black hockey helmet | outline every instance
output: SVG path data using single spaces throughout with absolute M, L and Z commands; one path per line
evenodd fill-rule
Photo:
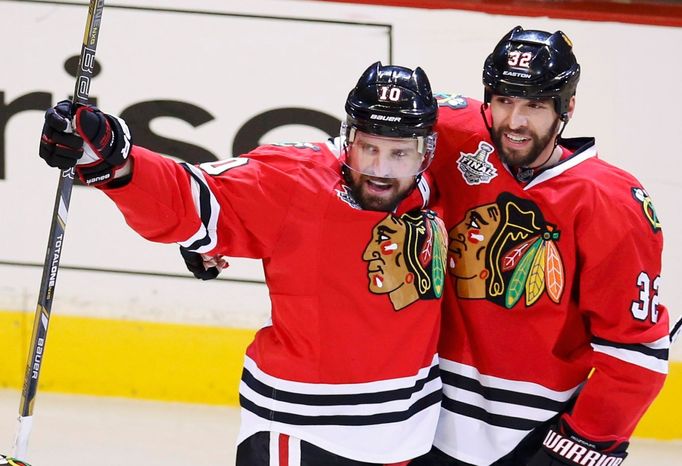
M 378 61 L 367 68 L 348 95 L 345 106 L 347 117 L 341 128 L 341 139 L 344 150 L 353 142 L 356 130 L 380 137 L 397 138 L 415 138 L 418 142 L 418 150 L 424 157 L 424 162 L 416 175 L 425 170 L 431 162 L 435 148 L 436 135 L 434 131 L 438 110 L 438 103 L 434 96 L 426 73 L 419 67 L 414 69 L 393 65 L 384 65 Z
M 351 90 L 347 98 L 345 107 L 349 125 L 355 126 L 363 132 L 382 136 L 399 137 L 428 136 L 434 130 L 439 105 L 433 95 L 429 81 L 423 70 L 418 67 L 414 70 L 400 66 L 390 65 L 383 66 L 380 62 L 375 62 L 363 73 L 355 87 Z
M 575 94 L 580 75 L 580 67 L 572 50 L 572 42 L 563 32 L 557 31 L 552 34 L 537 30 L 524 30 L 521 26 L 517 26 L 504 36 L 486 60 L 483 69 L 483 83 L 485 87 L 484 102 L 489 105 L 493 94 L 526 98 L 553 98 L 557 113 L 563 121 L 567 121 L 568 108 L 571 97 Z

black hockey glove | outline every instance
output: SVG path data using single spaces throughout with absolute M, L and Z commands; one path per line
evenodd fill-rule
M 560 420 L 557 426 L 551 427 L 544 440 L 541 448 L 530 460 L 527 466 L 576 466 L 590 464 L 607 464 L 611 466 L 618 466 L 626 459 L 629 442 L 606 441 L 602 442 L 592 441 L 580 436 L 564 421 Z
M 31 466 L 27 463 L 16 459 L 11 457 L 7 457 L 3 455 L 0 455 L 0 466 Z
M 180 251 L 187 268 L 197 279 L 206 280 L 215 279 L 223 269 L 230 266 L 222 256 L 214 256 L 214 257 L 203 255 L 199 253 L 191 251 L 181 246 Z
M 130 132 L 125 122 L 117 117 L 105 114 L 94 106 L 76 106 L 75 111 L 71 101 L 66 100 L 60 102 L 54 107 L 47 110 L 41 138 L 39 154 L 50 166 L 64 169 L 76 166 L 76 171 L 83 182 L 88 185 L 99 185 L 112 180 L 116 171 L 125 164 L 132 145 Z

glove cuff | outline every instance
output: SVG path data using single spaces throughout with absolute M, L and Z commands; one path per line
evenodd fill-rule
M 105 116 L 111 128 L 111 141 L 110 148 L 105 155 L 107 162 L 116 167 L 122 166 L 126 162 L 132 146 L 132 138 L 130 130 L 124 120 L 116 116 L 105 114 Z
M 584 465 L 617 466 L 621 464 L 627 456 L 627 452 L 625 450 L 629 444 L 626 442 L 616 447 L 618 448 L 605 450 L 600 444 L 586 439 L 578 435 L 569 428 L 566 423 L 561 423 L 561 428 L 551 427 L 546 436 L 543 442 L 543 449 L 549 455 L 564 464 L 573 465 Z
M 101 161 L 93 164 L 85 165 L 76 165 L 75 169 L 77 174 L 83 183 L 89 186 L 101 186 L 108 183 L 111 187 L 120 187 L 126 185 L 131 179 L 131 175 L 124 175 L 120 178 L 116 178 L 116 172 L 121 169 L 125 165 L 113 165 L 106 160 Z M 111 185 L 115 182 L 115 185 Z
M 206 280 L 214 279 L 219 275 L 220 271 L 216 266 L 206 268 L 201 254 L 190 250 L 180 246 L 180 251 L 187 268 L 197 279 Z
M 80 125 L 87 127 L 79 130 L 84 140 L 84 155 L 76 167 L 76 171 L 81 180 L 87 185 L 92 185 L 96 186 L 111 182 L 114 178 L 117 171 L 126 164 L 132 147 L 132 140 L 130 131 L 125 121 L 115 116 L 106 114 L 95 108 L 82 107 L 77 110 L 76 117 Z M 87 132 L 94 133 L 89 140 Z

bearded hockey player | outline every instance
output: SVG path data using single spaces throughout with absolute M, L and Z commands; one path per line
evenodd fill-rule
M 424 70 L 374 64 L 368 68 L 346 99 L 347 118 L 338 139 L 317 143 L 262 146 L 243 156 L 195 166 L 182 164 L 133 144 L 124 122 L 93 107 L 72 108 L 66 101 L 47 111 L 40 153 L 50 166 L 73 167 L 86 184 L 95 185 L 114 201 L 132 229 L 151 241 L 180 244 L 185 250 L 213 257 L 225 255 L 262 259 L 272 304 L 272 321 L 258 331 L 246 353 L 240 392 L 242 417 L 237 456 L 238 466 L 403 464 L 431 449 L 439 412 L 441 392 L 436 349 L 440 321 L 440 297 L 443 291 L 447 234 L 440 219 L 424 208 L 429 200 L 423 173 L 434 155 L 437 105 Z M 76 134 L 69 133 L 72 120 Z
M 514 28 L 497 44 L 483 68 L 484 103 L 457 96 L 440 95 L 438 154 L 431 169 L 442 199 L 449 244 L 444 319 L 439 347 L 444 396 L 434 450 L 414 465 L 618 465 L 626 458 L 629 436 L 662 386 L 666 375 L 669 342 L 667 310 L 659 301 L 663 236 L 651 198 L 637 178 L 599 159 L 594 138 L 563 139 L 560 135 L 574 112 L 580 69 L 566 34 Z

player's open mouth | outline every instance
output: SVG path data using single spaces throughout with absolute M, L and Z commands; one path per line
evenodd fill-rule
M 378 192 L 384 192 L 390 190 L 392 186 L 392 183 L 384 181 L 380 179 L 367 179 L 366 183 L 368 187 L 371 191 Z
M 530 138 L 528 137 L 524 137 L 522 136 L 509 133 L 504 133 L 504 136 L 509 140 L 514 143 L 518 144 L 523 143 L 530 140 Z

